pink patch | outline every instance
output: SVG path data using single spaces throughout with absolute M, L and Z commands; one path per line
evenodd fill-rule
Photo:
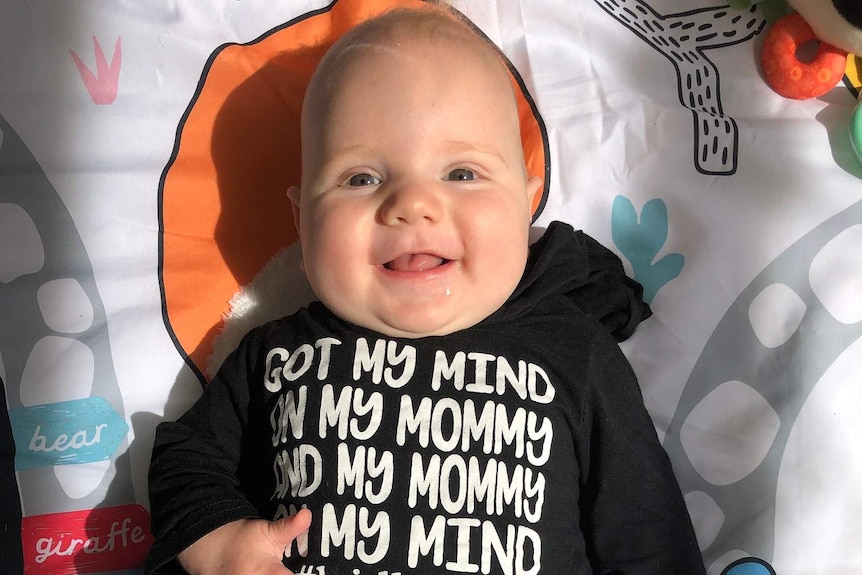
M 93 102 L 99 105 L 111 104 L 116 98 L 118 90 L 119 78 L 122 58 L 121 41 L 119 36 L 116 42 L 110 65 L 107 63 L 105 55 L 95 35 L 93 38 L 96 63 L 96 73 L 94 74 L 78 56 L 75 52 L 70 50 L 71 55 L 87 90 Z

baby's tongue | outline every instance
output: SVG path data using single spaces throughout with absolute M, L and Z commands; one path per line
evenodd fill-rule
M 444 259 L 432 254 L 406 254 L 391 261 L 388 265 L 389 269 L 400 271 L 423 271 L 441 265 Z

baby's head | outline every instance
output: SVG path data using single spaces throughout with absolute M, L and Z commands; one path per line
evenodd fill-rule
M 317 297 L 335 313 L 348 321 L 392 336 L 417 337 L 448 334 L 474 325 L 496 311 L 513 292 L 523 273 L 527 257 L 532 199 L 542 182 L 527 175 L 521 142 L 516 100 L 508 71 L 493 45 L 443 8 L 392 11 L 358 26 L 341 38 L 325 56 L 307 89 L 302 116 L 302 187 L 290 189 L 302 246 L 305 271 Z

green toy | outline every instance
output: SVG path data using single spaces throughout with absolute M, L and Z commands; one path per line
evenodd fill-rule
M 760 4 L 760 8 L 765 18 L 769 23 L 773 23 L 791 12 L 786 0 L 728 0 L 729 6 L 736 9 L 746 10 L 755 4 Z
M 851 147 L 860 163 L 862 163 L 862 98 L 855 107 L 849 126 L 849 131 Z

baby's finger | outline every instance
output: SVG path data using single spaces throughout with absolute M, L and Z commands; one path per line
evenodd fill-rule
M 311 521 L 311 512 L 307 509 L 302 509 L 294 516 L 284 518 L 269 524 L 268 529 L 271 540 L 280 546 L 287 547 L 300 535 L 309 529 Z

